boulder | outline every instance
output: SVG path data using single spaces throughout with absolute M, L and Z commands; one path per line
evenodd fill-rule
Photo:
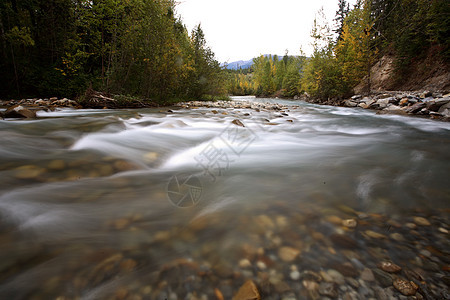
M 9 108 L 3 113 L 3 117 L 6 118 L 34 118 L 37 116 L 36 115 L 35 111 L 34 111 L 22 106 L 23 105 L 16 105 Z
M 450 102 L 450 97 L 446 97 L 444 98 L 438 98 L 432 101 L 427 102 L 427 108 L 428 110 L 437 112 L 440 108 L 442 106 Z
M 407 112 L 412 114 L 416 113 L 420 111 L 424 108 L 426 108 L 426 103 L 422 102 L 417 102 L 407 109 L 406 110 Z
M 450 117 L 450 102 L 448 103 L 443 105 L 439 108 L 438 113 L 443 116 L 446 117 Z
M 374 104 L 378 104 L 376 105 L 380 106 L 378 107 L 382 109 L 387 107 L 390 102 L 389 101 L 390 98 L 385 98 L 381 99 L 377 100 L 378 101 Z
M 355 102 L 351 100 L 346 100 L 344 103 L 345 106 L 350 107 L 356 107 L 358 104 Z
M 420 94 L 420 98 L 424 99 L 424 98 L 432 96 L 432 93 L 429 91 L 425 91 Z

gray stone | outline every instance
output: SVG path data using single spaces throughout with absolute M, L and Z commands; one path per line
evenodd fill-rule
M 350 100 L 347 100 L 344 102 L 345 106 L 350 107 L 356 107 L 358 104 L 357 103 Z

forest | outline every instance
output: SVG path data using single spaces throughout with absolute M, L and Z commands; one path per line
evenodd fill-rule
M 392 79 L 393 86 L 409 80 L 408 75 L 422 62 L 432 60 L 438 62 L 448 69 L 450 54 L 449 50 L 450 6 L 447 0 L 359 0 L 351 9 L 345 0 L 339 0 L 335 20 L 326 20 L 322 11 L 317 12 L 311 32 L 313 52 L 309 57 L 286 54 L 282 57 L 265 55 L 255 58 L 252 68 L 247 70 L 227 71 L 221 66 L 208 46 L 200 24 L 190 33 L 176 14 L 176 2 L 172 0 L 54 0 L 43 1 L 29 0 L 3 0 L 0 4 L 0 98 L 41 97 L 57 96 L 66 97 L 82 97 L 88 89 L 160 102 L 194 99 L 210 99 L 232 95 L 248 95 L 288 97 L 307 94 L 312 97 L 322 99 L 345 97 L 352 94 L 353 88 L 364 80 L 366 84 L 366 90 L 370 91 L 370 69 L 383 55 L 390 54 L 395 58 L 395 73 Z
M 137 97 L 158 102 L 165 102 L 180 99 L 197 99 L 207 96 L 219 96 L 225 94 L 224 83 L 225 79 L 224 74 L 211 49 L 207 46 L 204 34 L 199 24 L 190 34 L 175 13 L 176 3 L 172 0 L 48 0 L 44 1 L 26 0 L 6 0 L 0 2 L 0 97 L 43 97 L 56 96 L 73 97 L 82 96 L 88 88 L 103 92 Z
M 229 71 L 228 88 L 231 94 L 242 95 L 254 94 L 260 96 L 290 97 L 305 94 L 317 99 L 341 98 L 351 95 L 355 86 L 362 82 L 369 93 L 371 79 L 370 68 L 385 54 L 393 56 L 395 69 L 392 78 L 392 86 L 399 86 L 410 79 L 409 75 L 419 68 L 426 69 L 431 64 L 439 64 L 448 71 L 450 55 L 449 45 L 450 27 L 450 6 L 447 0 L 359 0 L 352 9 L 345 0 L 340 0 L 334 21 L 326 20 L 323 11 L 317 12 L 311 32 L 313 51 L 311 57 L 285 55 L 281 60 L 278 56 L 262 55 L 254 59 L 252 69 Z

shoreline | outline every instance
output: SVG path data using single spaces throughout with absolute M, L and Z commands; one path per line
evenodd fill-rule
M 39 98 L 15 100 L 0 100 L 0 107 L 7 109 L 4 111 L 0 112 L 1 119 L 12 118 L 36 118 L 36 112 L 41 110 L 48 111 L 52 111 L 58 108 L 93 109 L 121 109 L 140 108 L 179 107 L 186 108 L 195 107 L 249 109 L 264 109 L 277 111 L 288 108 L 284 105 L 271 103 L 253 103 L 245 101 L 233 100 L 196 100 L 162 104 L 134 99 L 109 98 L 100 93 L 87 101 L 77 101 L 66 98 L 58 99 L 57 97 L 47 98 Z M 414 116 L 447 122 L 450 122 L 450 93 L 445 94 L 426 91 L 415 91 L 411 92 L 397 91 L 385 91 L 372 94 L 368 96 L 356 95 L 346 99 L 340 100 L 331 99 L 325 100 L 314 99 L 306 97 L 282 98 L 274 98 L 277 99 L 292 100 L 296 101 L 300 100 L 315 104 L 368 109 L 377 111 L 377 114 L 393 114 L 407 116 Z

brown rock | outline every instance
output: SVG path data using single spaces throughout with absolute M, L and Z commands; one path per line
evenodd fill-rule
M 366 230 L 365 233 L 368 237 L 378 239 L 383 239 L 387 238 L 387 236 L 376 232 L 371 230 Z
M 347 219 L 342 221 L 342 225 L 349 228 L 355 228 L 357 225 L 357 221 L 354 219 Z
M 20 105 L 16 105 L 9 108 L 3 113 L 3 117 L 6 118 L 34 118 L 37 116 L 36 115 L 35 111 L 31 110 Z
M 332 297 L 330 298 L 335 298 L 338 296 L 338 292 L 334 283 L 324 282 L 322 282 L 319 286 L 319 294 L 323 296 Z
M 285 246 L 278 249 L 278 255 L 281 259 L 282 260 L 286 262 L 290 262 L 294 261 L 301 251 L 297 249 L 290 247 Z
M 120 269 L 125 272 L 128 272 L 132 270 L 136 267 L 137 263 L 135 260 L 131 259 L 124 259 L 120 264 Z
M 393 285 L 395 288 L 396 289 L 404 295 L 407 296 L 411 296 L 415 295 L 418 288 L 416 284 L 410 281 L 405 280 L 405 279 L 398 278 L 393 281 Z
M 391 262 L 387 261 L 382 261 L 384 262 L 380 262 L 377 266 L 382 270 L 389 273 L 396 273 L 401 271 L 402 269 L 401 267 Z
M 335 244 L 341 247 L 346 248 L 352 249 L 356 247 L 357 245 L 356 241 L 347 235 L 343 234 L 332 234 L 330 237 L 331 241 Z
M 238 126 L 245 127 L 245 126 L 240 120 L 236 119 L 235 119 L 231 122 L 234 124 Z
M 261 298 L 260 294 L 256 286 L 252 280 L 248 280 L 242 285 L 236 294 L 233 298 L 233 300 L 260 300 Z
M 431 224 L 428 220 L 422 217 L 414 217 L 413 219 L 414 223 L 420 226 L 430 226 Z

